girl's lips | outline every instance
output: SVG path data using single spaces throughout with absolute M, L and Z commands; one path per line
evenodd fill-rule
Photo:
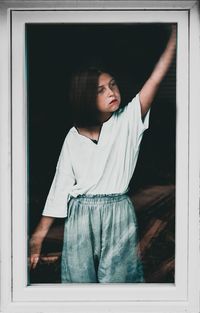
M 114 99 L 109 103 L 112 104 L 118 101 L 117 99 Z

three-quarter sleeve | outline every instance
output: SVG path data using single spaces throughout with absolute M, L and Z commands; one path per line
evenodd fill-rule
M 67 215 L 68 202 L 70 198 L 70 192 L 72 187 L 75 183 L 75 179 L 71 160 L 70 155 L 67 139 L 65 139 L 58 161 L 55 174 L 45 205 L 42 215 L 46 216 L 57 217 L 66 217 Z

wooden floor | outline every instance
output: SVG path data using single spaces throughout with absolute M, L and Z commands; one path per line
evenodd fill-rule
M 158 282 L 163 283 L 174 283 L 174 267 L 175 245 L 175 187 L 171 185 L 169 186 L 154 186 L 144 190 L 142 190 L 135 195 L 133 199 L 138 218 L 140 242 L 140 250 L 143 263 L 146 282 L 154 283 Z
M 139 238 L 139 247 L 144 269 L 145 281 L 147 283 L 174 283 L 175 261 L 175 185 L 160 185 L 158 186 L 149 186 L 139 191 L 134 195 L 131 198 L 134 204 L 138 220 Z M 30 272 L 30 283 L 60 283 L 60 260 L 62 247 L 63 229 L 63 222 L 57 222 L 50 230 L 44 242 L 42 253 L 43 255 L 36 269 Z

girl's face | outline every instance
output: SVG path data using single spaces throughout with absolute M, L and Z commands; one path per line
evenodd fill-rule
M 97 108 L 100 112 L 102 121 L 108 119 L 112 114 L 114 112 L 119 108 L 121 100 L 120 92 L 118 87 L 113 77 L 106 73 L 102 73 L 99 77 L 98 83 L 97 104 Z

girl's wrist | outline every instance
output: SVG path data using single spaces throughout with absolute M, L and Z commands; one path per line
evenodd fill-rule
M 46 233 L 41 231 L 38 233 L 34 233 L 31 237 L 30 242 L 34 244 L 35 243 L 42 243 L 43 239 L 44 240 Z

